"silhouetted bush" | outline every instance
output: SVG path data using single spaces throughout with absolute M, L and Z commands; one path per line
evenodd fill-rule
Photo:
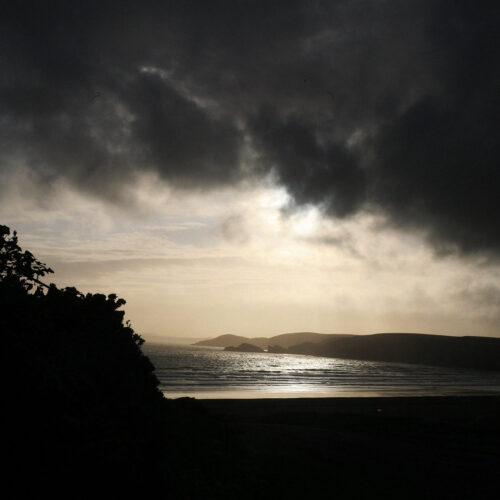
M 0 225 L 0 324 L 6 361 L 7 388 L 4 403 L 7 422 L 5 443 L 12 471 L 23 471 L 29 478 L 35 475 L 47 485 L 58 485 L 67 480 L 120 482 L 121 487 L 151 480 L 161 463 L 164 444 L 162 425 L 164 402 L 152 364 L 140 349 L 143 341 L 124 320 L 124 312 L 118 309 L 126 302 L 115 295 L 83 294 L 74 288 L 61 289 L 43 284 L 40 278 L 53 271 L 18 246 L 16 234 L 10 235 L 9 228 Z

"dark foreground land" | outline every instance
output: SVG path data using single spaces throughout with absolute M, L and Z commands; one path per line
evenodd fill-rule
M 207 400 L 182 399 L 169 402 L 177 424 L 169 428 L 172 457 L 176 457 L 171 479 L 171 498 L 352 498 L 500 498 L 500 397 L 467 397 L 360 398 Z

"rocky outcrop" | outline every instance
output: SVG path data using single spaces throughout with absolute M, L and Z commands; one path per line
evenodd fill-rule
M 224 351 L 240 352 L 261 353 L 265 351 L 261 348 L 252 344 L 244 343 L 243 343 L 236 347 L 233 346 L 229 346 L 225 347 Z

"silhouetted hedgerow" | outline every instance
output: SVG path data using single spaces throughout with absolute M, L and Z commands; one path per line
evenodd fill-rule
M 46 286 L 40 279 L 52 270 L 19 247 L 16 234 L 10 235 L 9 228 L 0 225 L 0 329 L 6 359 L 7 390 L 4 403 L 7 420 L 5 443 L 13 473 L 23 471 L 32 478 L 35 471 L 39 481 L 50 487 L 71 481 L 90 483 L 119 481 L 121 487 L 151 480 L 161 463 L 164 450 L 163 424 L 164 400 L 151 362 L 141 351 L 142 339 L 124 319 L 124 312 L 118 309 L 126 302 L 115 295 L 83 294 L 73 287 L 60 289 L 53 285 Z

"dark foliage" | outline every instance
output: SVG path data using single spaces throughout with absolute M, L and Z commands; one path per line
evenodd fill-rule
M 22 250 L 18 244 L 18 239 L 16 230 L 10 237 L 10 229 L 6 226 L 0 225 L 0 280 L 4 283 L 22 287 L 25 291 L 29 291 L 34 288 L 38 291 L 47 286 L 38 279 L 41 277 L 54 271 L 36 259 L 31 252 Z
M 164 402 L 152 364 L 140 349 L 143 340 L 124 319 L 124 312 L 118 309 L 126 302 L 115 295 L 83 294 L 74 288 L 59 289 L 54 285 L 47 286 L 40 279 L 52 270 L 19 247 L 16 234 L 11 236 L 8 227 L 0 226 L 0 330 L 2 334 L 8 379 L 5 404 L 8 431 L 5 441 L 12 471 L 35 477 L 51 489 L 75 481 L 84 481 L 83 485 L 119 482 L 119 486 L 132 486 L 153 478 L 162 458 L 164 445 L 161 427 Z

